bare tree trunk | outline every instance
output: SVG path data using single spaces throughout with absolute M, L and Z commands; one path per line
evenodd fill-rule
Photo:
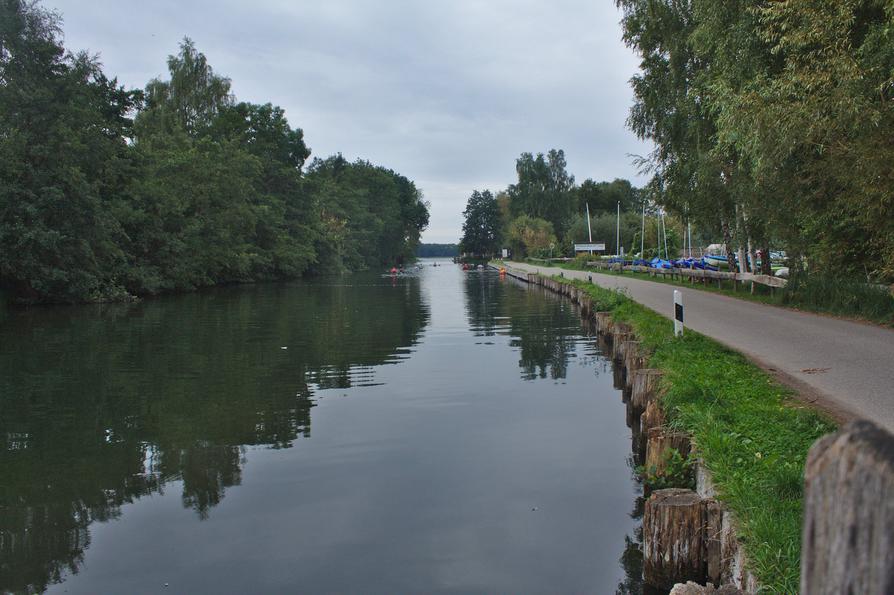
M 742 238 L 745 236 L 744 229 L 743 213 L 737 202 L 735 206 L 737 252 L 739 264 L 738 268 L 738 272 L 742 273 L 747 272 L 747 262 L 745 256 L 745 250 L 742 243 Z
M 748 266 L 748 270 L 752 273 L 756 274 L 759 272 L 757 268 L 757 262 L 755 250 L 754 248 L 755 244 L 752 239 L 752 230 L 747 213 L 744 206 L 741 211 L 745 230 L 745 235 L 747 240 Z
M 770 251 L 769 242 L 766 241 L 762 244 L 761 249 L 763 256 L 761 260 L 761 274 L 768 275 L 772 275 L 771 263 L 770 256 Z
M 726 252 L 727 261 L 730 272 L 734 272 L 737 270 L 735 260 L 736 258 L 733 250 L 732 239 L 733 241 L 729 222 L 725 216 L 721 216 L 721 225 Z M 731 167 L 728 165 L 722 168 L 722 175 L 727 188 L 729 187 L 732 175 L 731 171 Z M 733 201 L 735 209 L 734 214 L 735 224 L 738 225 L 738 205 Z
M 736 271 L 735 255 L 732 248 L 732 240 L 729 223 L 725 218 L 721 218 L 721 226 L 726 253 L 727 260 L 730 271 Z

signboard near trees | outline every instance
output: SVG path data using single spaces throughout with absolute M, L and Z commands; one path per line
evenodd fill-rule
M 606 243 L 574 243 L 574 249 L 576 253 L 584 253 L 605 252 L 606 248 Z

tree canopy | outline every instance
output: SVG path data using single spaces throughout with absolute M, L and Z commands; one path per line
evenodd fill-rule
M 894 27 L 894 9 L 884 0 L 757 2 L 695 0 L 669 3 L 646 0 L 617 0 L 623 11 L 624 38 L 641 56 L 641 72 L 632 80 L 636 100 L 628 123 L 640 137 L 654 141 L 656 148 L 646 163 L 654 174 L 648 188 L 658 203 L 708 229 L 720 230 L 731 247 L 780 246 L 796 256 L 804 256 L 810 270 L 860 275 L 879 280 L 894 278 L 894 150 L 890 142 L 894 128 Z
M 574 203 L 571 191 L 574 186 L 574 177 L 568 174 L 564 151 L 553 149 L 546 154 L 540 153 L 535 157 L 530 153 L 522 153 L 516 163 L 517 183 L 509 186 L 508 190 L 511 212 L 514 217 L 524 214 L 549 221 L 557 235 L 563 235 L 566 230 L 574 211 Z
M 184 38 L 177 53 L 168 58 L 168 77 L 151 80 L 144 90 L 127 90 L 108 78 L 94 58 L 64 50 L 59 19 L 34 1 L 0 0 L 0 286 L 18 300 L 74 302 L 117 299 L 224 283 L 290 278 L 312 273 L 377 266 L 412 256 L 429 218 L 427 205 L 413 182 L 391 170 L 362 161 L 348 164 L 340 156 L 315 161 L 307 174 L 302 170 L 310 154 L 301 129 L 291 127 L 281 107 L 238 102 L 227 78 L 216 73 L 192 41 Z
M 495 196 L 488 189 L 482 192 L 475 190 L 470 197 L 464 212 L 463 234 L 460 244 L 460 251 L 477 255 L 486 256 L 492 255 L 498 251 L 502 237 L 500 210 Z

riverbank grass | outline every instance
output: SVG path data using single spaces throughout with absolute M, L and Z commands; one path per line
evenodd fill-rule
M 767 593 L 798 593 L 803 494 L 803 470 L 808 449 L 818 437 L 835 430 L 835 426 L 821 415 L 793 398 L 791 393 L 742 356 L 701 335 L 687 330 L 683 338 L 674 339 L 672 322 L 616 292 L 582 281 L 570 281 L 591 294 L 596 309 L 611 312 L 616 320 L 630 324 L 642 346 L 653 352 L 648 366 L 664 370 L 664 395 L 662 403 L 672 426 L 691 435 L 699 456 L 712 474 L 720 498 L 734 512 L 739 525 L 739 533 L 752 568 Z

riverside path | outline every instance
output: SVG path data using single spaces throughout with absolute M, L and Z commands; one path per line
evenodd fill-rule
M 512 262 L 508 265 L 515 270 L 546 275 L 563 273 L 565 277 L 586 280 L 591 275 L 594 283 L 610 289 L 624 289 L 632 299 L 669 318 L 673 315 L 673 289 L 682 290 L 686 326 L 743 354 L 800 394 L 803 399 L 825 409 L 840 420 L 859 418 L 869 419 L 894 432 L 894 330 L 873 325 L 761 304 L 689 288 L 627 277 Z

